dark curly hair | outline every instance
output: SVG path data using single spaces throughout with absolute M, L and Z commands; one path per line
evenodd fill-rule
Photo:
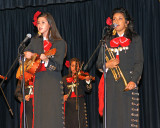
M 115 8 L 112 12 L 111 18 L 113 21 L 113 17 L 115 13 L 122 13 L 123 14 L 126 21 L 126 22 L 129 21 L 129 23 L 126 29 L 124 35 L 125 33 L 125 36 L 131 40 L 132 40 L 132 37 L 136 35 L 136 33 L 133 28 L 134 28 L 133 24 L 133 20 L 130 16 L 128 12 L 125 8 Z M 112 32 L 114 28 L 108 27 L 106 31 L 105 38 L 105 39 L 110 40 L 116 37 L 113 35 L 112 36 Z

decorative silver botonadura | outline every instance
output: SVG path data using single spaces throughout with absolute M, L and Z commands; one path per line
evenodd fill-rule
M 63 93 L 64 95 L 63 88 L 63 82 L 61 80 L 60 82 L 61 86 L 60 84 L 62 99 L 61 97 L 62 101 L 62 117 L 63 123 L 62 121 L 63 125 L 63 128 L 65 128 L 65 120 L 64 122 L 65 118 L 64 110 L 64 106 Z
M 85 121 L 86 127 L 88 127 L 88 123 L 87 116 L 86 103 L 84 103 L 84 109 L 85 117 Z
M 131 101 L 132 99 L 131 104 L 131 126 L 130 124 L 131 128 L 139 128 L 139 98 L 138 87 L 137 87 L 133 90 L 132 91 L 131 95 L 132 93 Z
M 128 45 L 127 47 L 123 47 L 113 48 L 109 48 L 109 50 L 115 53 L 120 52 L 124 50 L 125 50 L 125 51 L 129 49 Z

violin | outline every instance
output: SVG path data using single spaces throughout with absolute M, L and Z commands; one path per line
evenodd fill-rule
M 85 80 L 87 76 L 89 76 L 91 80 L 95 81 L 95 77 L 91 76 L 90 75 L 88 72 L 80 71 L 78 74 L 78 78 L 81 80 Z
M 95 81 L 95 77 L 91 76 L 90 75 L 88 72 L 81 71 L 79 72 L 78 73 L 78 78 L 81 80 L 85 80 L 87 76 L 89 76 L 91 80 Z M 76 74 L 71 77 L 66 78 L 67 82 L 67 83 L 71 83 L 74 82 L 75 83 L 76 82 L 75 77 L 76 79 Z

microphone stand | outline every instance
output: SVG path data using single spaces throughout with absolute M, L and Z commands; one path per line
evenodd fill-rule
M 107 92 L 106 87 L 106 67 L 105 62 L 106 64 L 105 57 L 105 47 L 106 41 L 104 40 L 105 38 L 105 30 L 109 27 L 107 26 L 103 28 L 102 37 L 102 39 L 100 40 L 98 45 L 91 56 L 88 61 L 84 67 L 84 70 L 86 70 L 90 61 L 91 61 L 93 57 L 101 45 L 103 47 L 102 56 L 103 69 L 104 77 L 104 105 L 103 120 L 103 128 L 107 128 L 107 104 L 106 106 L 107 102 L 107 98 L 106 100 L 107 93 L 105 92 Z
M 103 29 L 102 34 L 102 39 L 100 40 L 98 45 L 92 54 L 88 61 L 84 67 L 84 70 L 86 70 L 88 66 L 88 65 L 97 51 L 98 50 L 101 45 L 102 47 L 102 43 L 105 43 L 105 39 L 104 41 L 105 35 L 105 31 L 108 27 L 109 26 L 105 26 Z
M 0 86 L 1 91 L 7 105 L 10 113 L 12 117 L 14 116 L 13 112 L 9 104 L 7 99 L 1 86 L 2 86 L 10 71 L 10 70 L 9 70 L 6 75 L 5 75 L 3 80 L 1 81 Z M 16 62 L 15 60 L 14 64 Z M 11 69 L 13 67 L 9 68 Z
M 103 119 L 103 128 L 107 128 L 107 97 L 106 99 L 107 95 L 106 80 L 106 71 L 105 58 L 105 43 L 107 42 L 103 41 L 103 46 L 102 44 L 103 48 L 103 56 L 102 54 L 103 62 L 103 67 L 104 81 L 104 106 Z
M 26 116 L 25 101 L 25 93 L 24 88 L 25 90 L 25 85 L 24 70 L 24 53 L 23 55 L 24 50 L 26 47 L 25 42 L 29 39 L 31 38 L 31 34 L 27 34 L 26 38 L 21 42 L 18 48 L 18 57 L 16 58 L 20 58 L 20 62 L 22 62 L 22 71 L 23 77 L 21 83 L 22 92 L 23 96 L 23 116 L 24 122 L 23 120 L 24 124 L 23 122 L 24 127 L 22 128 L 26 128 Z M 20 49 L 21 47 L 21 51 Z
M 22 62 L 22 71 L 23 77 L 21 83 L 22 92 L 23 98 L 23 123 L 24 121 L 23 126 L 24 124 L 23 128 L 26 128 L 26 115 L 25 102 L 25 90 L 24 92 L 25 88 L 25 84 L 24 71 L 24 56 L 23 52 L 26 47 L 24 43 L 20 44 L 20 45 L 18 49 L 18 57 L 20 58 L 20 62 Z M 20 50 L 21 46 L 22 48 L 20 52 Z
M 84 70 L 86 70 L 88 66 L 88 65 L 97 51 L 102 44 L 102 43 L 101 39 L 98 45 L 91 56 L 88 61 L 84 67 Z

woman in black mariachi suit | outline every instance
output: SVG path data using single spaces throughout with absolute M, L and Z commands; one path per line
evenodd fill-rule
M 42 13 L 38 11 L 37 11 L 34 16 L 34 25 L 38 28 L 38 32 L 37 36 L 32 38 L 30 43 L 26 49 L 25 50 L 24 55 L 25 53 L 25 58 L 29 59 L 36 53 L 41 56 L 40 57 L 41 61 L 41 66 L 37 73 L 35 74 L 34 89 L 34 128 L 62 128 L 64 124 L 63 119 L 63 115 L 62 105 L 63 101 L 62 78 L 61 73 L 63 62 L 63 60 L 65 56 L 66 43 L 65 42 L 60 35 L 57 29 L 56 25 L 52 16 L 48 13 Z M 50 49 L 54 49 L 52 48 L 56 48 L 56 51 L 55 55 L 49 58 L 43 53 Z
M 76 58 L 72 58 L 70 61 L 69 73 L 68 75 L 63 77 L 64 88 L 64 92 L 65 110 L 65 127 L 68 128 L 80 128 L 78 127 L 83 128 L 88 127 L 87 116 L 86 106 L 85 99 L 85 92 L 89 93 L 91 91 L 92 87 L 91 83 L 90 82 L 90 77 L 88 76 L 85 77 L 85 80 L 79 80 L 81 79 L 76 80 L 76 76 L 75 74 L 79 71 L 80 61 Z M 76 93 L 76 83 L 78 84 L 77 87 L 78 85 L 77 92 L 79 93 Z M 76 102 L 76 95 L 78 95 L 78 102 Z M 78 108 L 76 108 L 76 105 L 78 105 Z M 76 69 L 76 64 L 77 66 L 77 72 Z M 74 78 L 72 77 L 75 76 Z
M 133 22 L 127 10 L 123 8 L 117 8 L 112 11 L 111 21 L 114 25 L 116 23 L 115 28 L 109 27 L 105 36 L 105 38 L 106 44 L 111 52 L 112 50 L 115 57 L 116 55 L 116 59 L 112 59 L 106 62 L 107 76 L 106 80 L 107 96 L 107 128 L 120 128 L 139 127 L 139 98 L 138 88 L 137 86 L 141 77 L 143 66 L 143 56 L 142 41 L 140 37 L 137 33 L 133 31 Z M 116 82 L 110 69 L 111 68 L 116 68 L 118 64 L 125 78 L 128 83 L 127 86 L 124 86 L 124 82 L 121 77 L 118 81 L 117 80 Z M 98 69 L 102 69 L 102 48 L 101 49 L 98 57 L 97 64 Z M 122 91 L 126 89 L 130 91 Z M 109 56 L 107 52 L 106 54 L 108 56 Z

